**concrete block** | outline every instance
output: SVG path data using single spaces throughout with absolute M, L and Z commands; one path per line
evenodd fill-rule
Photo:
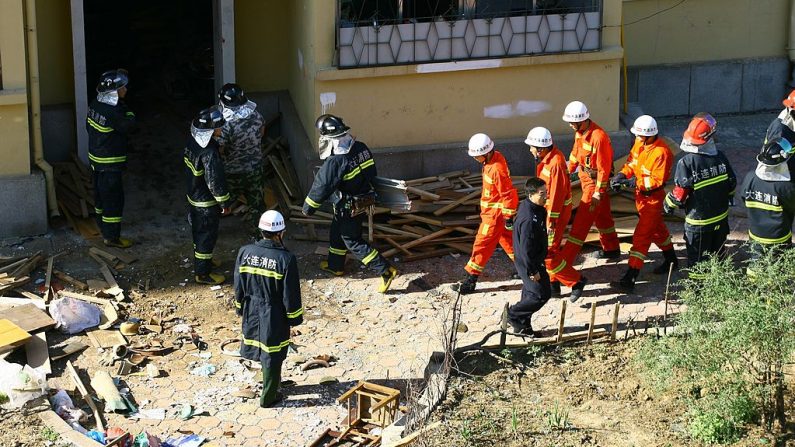
M 36 170 L 29 176 L 0 177 L 0 233 L 0 238 L 33 236 L 42 234 L 47 232 L 48 228 L 45 181 L 42 171 Z
M 44 158 L 49 162 L 58 162 L 71 160 L 70 154 L 75 146 L 76 134 L 74 108 L 73 104 L 60 104 L 56 105 L 42 106 L 41 117 L 43 149 L 44 149 Z
M 789 77 L 789 61 L 785 58 L 775 58 L 771 59 L 749 59 L 743 61 L 741 112 L 751 112 L 782 108 L 781 101 L 790 92 L 787 84 Z
M 707 112 L 712 114 L 731 113 L 740 112 L 743 64 L 739 61 L 715 64 L 698 64 L 691 67 L 690 105 L 689 114 L 693 115 L 699 112 Z
M 661 116 L 684 115 L 689 114 L 690 92 L 690 74 L 691 70 L 689 66 L 656 66 L 640 68 L 638 75 L 638 95 L 637 100 L 647 114 L 654 116 Z

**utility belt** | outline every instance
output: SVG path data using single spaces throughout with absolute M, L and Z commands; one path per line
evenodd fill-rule
M 585 166 L 582 166 L 582 171 L 592 179 L 596 180 L 598 172 L 596 169 L 594 169 Z
M 652 195 L 658 191 L 663 190 L 665 189 L 663 188 L 665 187 L 662 186 L 649 190 L 644 191 L 638 190 L 638 193 L 644 196 L 648 197 Z
M 352 195 L 342 194 L 342 199 L 335 204 L 335 211 L 339 212 L 345 215 L 352 217 L 365 213 L 374 208 L 376 200 L 376 195 L 375 191 L 370 191 L 366 193 L 357 195 Z

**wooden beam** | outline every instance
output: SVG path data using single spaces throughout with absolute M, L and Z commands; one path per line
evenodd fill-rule
M 92 411 L 96 420 L 96 424 L 100 431 L 105 431 L 105 427 L 100 414 L 92 398 L 84 384 L 80 378 L 78 373 L 70 361 L 67 361 L 66 368 L 78 390 Z
M 478 191 L 473 191 L 467 195 L 433 212 L 434 216 L 441 216 L 461 205 L 469 200 L 473 199 L 477 197 L 481 194 L 481 190 L 476 190 Z
M 53 271 L 53 275 L 57 278 L 81 290 L 88 290 L 88 286 L 84 283 L 76 279 L 65 273 L 55 269 Z
M 567 304 L 567 300 L 561 300 L 560 311 L 559 323 L 557 336 L 556 338 L 558 343 L 562 340 L 564 328 L 565 328 L 565 316 Z
M 611 341 L 615 341 L 616 339 L 616 334 L 618 326 L 618 316 L 620 308 L 620 303 L 616 302 L 618 303 L 615 303 L 612 321 L 611 337 Z

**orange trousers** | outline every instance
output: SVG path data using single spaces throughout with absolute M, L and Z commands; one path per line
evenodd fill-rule
M 483 272 L 486 264 L 492 255 L 498 243 L 504 250 L 513 262 L 514 257 L 513 242 L 512 238 L 513 232 L 509 230 L 505 229 L 505 222 L 503 217 L 494 218 L 490 216 L 483 216 L 473 246 L 472 255 L 465 268 L 468 273 L 477 276 Z
M 640 270 L 647 258 L 648 251 L 652 243 L 658 246 L 661 250 L 666 251 L 673 248 L 669 231 L 663 220 L 663 202 L 665 198 L 665 191 L 661 189 L 647 196 L 636 192 L 636 205 L 639 215 L 639 220 L 633 235 L 633 244 L 630 252 L 628 264 L 630 268 Z
M 600 242 L 604 251 L 613 251 L 619 249 L 619 241 L 616 234 L 614 223 L 611 212 L 609 196 L 606 193 L 592 212 L 590 209 L 591 201 L 591 194 L 584 191 L 583 196 L 576 213 L 565 245 L 562 250 L 563 256 L 567 263 L 572 264 L 581 250 L 582 246 L 591 226 L 595 224 L 599 232 Z M 587 196 L 588 200 L 584 200 Z
M 564 259 L 561 248 L 561 244 L 572 213 L 572 205 L 568 204 L 561 210 L 559 218 L 555 220 L 554 234 L 550 235 L 547 258 L 545 260 L 546 269 L 552 282 L 556 281 L 568 287 L 575 285 L 581 279 L 581 274 L 568 262 Z

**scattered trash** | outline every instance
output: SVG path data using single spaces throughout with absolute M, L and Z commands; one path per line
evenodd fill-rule
M 191 326 L 187 324 L 182 323 L 174 326 L 171 330 L 175 333 L 188 333 L 192 332 L 192 330 Z
M 166 416 L 166 410 L 161 408 L 155 409 L 140 409 L 135 413 L 128 416 L 128 418 L 133 419 L 142 419 L 161 420 L 165 420 Z
M 71 425 L 84 423 L 88 418 L 88 414 L 81 409 L 75 407 L 73 402 L 65 390 L 60 390 L 49 399 L 51 405 L 55 412 L 59 416 Z
M 138 335 L 141 325 L 141 320 L 137 319 L 130 319 L 120 324 L 120 331 L 122 334 L 127 336 Z
M 207 363 L 207 364 L 202 365 L 195 368 L 191 371 L 191 374 L 194 375 L 206 377 L 214 374 L 218 369 L 212 364 Z
M 86 436 L 104 445 L 105 443 L 105 434 L 101 432 L 99 432 L 95 430 L 91 430 L 86 433 Z
M 146 366 L 146 373 L 149 378 L 156 378 L 160 376 L 160 371 L 154 364 L 150 363 Z
M 49 308 L 50 314 L 57 323 L 56 327 L 63 332 L 70 334 L 74 334 L 99 325 L 100 324 L 102 312 L 99 307 L 93 304 L 78 300 L 66 297 L 52 301 Z
M 152 435 L 147 432 L 142 432 L 136 436 L 132 447 L 162 447 L 163 445 L 158 437 Z
M 335 377 L 331 376 L 324 376 L 317 382 L 320 384 L 331 384 L 339 382 L 337 381 L 339 380 Z
M 252 399 L 256 397 L 256 393 L 250 388 L 246 388 L 240 389 L 231 394 L 236 397 L 240 397 L 246 399 Z
M 90 385 L 97 393 L 100 398 L 105 401 L 105 411 L 132 411 L 135 409 L 121 395 L 110 375 L 105 371 L 98 371 L 91 380 Z
M 221 350 L 222 354 L 233 357 L 240 357 L 240 348 L 239 350 L 240 343 L 240 339 L 234 338 L 236 339 L 229 339 L 225 341 L 221 344 Z M 235 345 L 238 349 L 230 350 L 225 348 L 229 345 Z
M 192 434 L 190 435 L 185 435 L 174 438 L 169 438 L 164 441 L 161 445 L 161 447 L 198 447 L 207 439 L 198 435 Z
M 201 351 L 209 349 L 208 348 L 208 344 L 202 340 L 201 339 L 199 335 L 194 331 L 192 331 L 191 334 L 191 339 L 193 343 L 196 347 L 198 349 Z
M 212 353 L 208 352 L 204 352 L 206 353 L 202 353 L 194 354 L 192 355 L 205 360 L 211 359 L 210 358 L 212 357 Z
M 179 417 L 183 420 L 188 420 L 192 418 L 194 414 L 194 407 L 189 404 L 183 404 L 181 408 L 180 409 Z
M 15 363 L 10 363 L 0 359 L 0 392 L 7 397 L 7 401 L 1 405 L 4 408 L 18 408 L 28 401 L 43 395 L 47 389 L 47 385 L 46 376 L 42 373 L 38 372 L 27 365 L 23 366 Z
M 222 286 L 220 285 L 215 285 L 210 287 L 210 290 L 213 291 L 221 290 Z

